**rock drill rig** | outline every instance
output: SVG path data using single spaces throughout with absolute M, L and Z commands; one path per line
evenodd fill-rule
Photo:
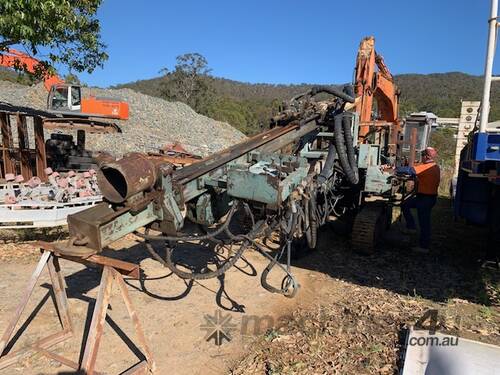
M 70 240 L 56 245 L 57 251 L 68 256 L 87 257 L 97 253 L 113 242 L 130 233 L 134 233 L 145 240 L 150 254 L 181 278 L 204 279 L 219 276 L 235 263 L 247 248 L 252 247 L 270 260 L 260 279 L 264 288 L 290 297 L 296 294 L 298 283 L 290 271 L 290 259 L 295 248 L 316 248 L 319 227 L 334 217 L 341 218 L 352 217 L 365 206 L 369 195 L 383 197 L 372 212 L 374 226 L 363 228 L 365 235 L 371 238 L 370 246 L 374 245 L 388 205 L 395 201 L 398 191 L 404 190 L 405 180 L 389 172 L 396 162 L 396 155 L 387 156 L 382 168 L 383 151 L 390 149 L 381 144 L 358 143 L 359 115 L 355 112 L 346 111 L 346 105 L 355 103 L 352 86 L 346 86 L 342 89 L 319 86 L 293 98 L 271 122 L 270 129 L 225 150 L 181 169 L 174 170 L 171 165 L 137 153 L 127 155 L 121 159 L 102 162 L 98 172 L 98 183 L 105 202 L 68 217 Z M 216 269 L 195 273 L 179 269 L 172 255 L 178 245 L 184 243 L 201 244 L 206 242 L 231 246 L 231 250 L 223 263 L 219 263 Z M 280 248 L 273 257 L 258 239 L 276 237 L 277 232 L 280 239 Z M 266 277 L 275 266 L 285 272 L 281 286 L 271 286 Z M 160 256 L 150 241 L 163 241 L 166 245 L 165 257 Z M 190 230 L 189 222 L 212 228 L 206 231 Z M 319 94 L 331 96 L 328 100 L 315 100 Z M 286 257 L 285 266 L 279 261 Z M 235 231 L 235 223 L 241 223 Z M 144 226 L 146 231 L 137 231 Z

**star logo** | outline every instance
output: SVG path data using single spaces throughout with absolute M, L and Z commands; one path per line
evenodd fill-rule
M 216 310 L 213 316 L 209 314 L 205 314 L 204 317 L 205 322 L 200 326 L 201 330 L 206 331 L 205 339 L 208 343 L 208 341 L 213 340 L 215 345 L 219 346 L 223 344 L 224 340 L 230 342 L 232 338 L 231 333 L 232 331 L 236 330 L 237 325 L 231 321 L 233 317 L 229 314 L 222 314 L 221 310 Z

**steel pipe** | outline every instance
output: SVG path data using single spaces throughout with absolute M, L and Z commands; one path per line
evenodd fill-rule
M 491 9 L 489 23 L 489 29 L 487 49 L 484 77 L 484 83 L 480 117 L 479 132 L 483 134 L 486 130 L 489 119 L 491 86 L 493 67 L 496 45 L 496 41 L 498 10 L 498 0 L 491 0 Z
M 98 185 L 102 194 L 105 199 L 112 203 L 122 203 L 134 195 L 141 192 L 150 190 L 154 185 L 157 179 L 157 169 L 154 162 L 148 159 L 145 155 L 137 153 L 131 153 L 118 160 L 110 161 L 104 161 L 100 166 L 97 176 Z

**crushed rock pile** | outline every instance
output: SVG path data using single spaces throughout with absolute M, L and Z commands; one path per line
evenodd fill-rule
M 87 134 L 87 149 L 95 151 L 106 151 L 118 156 L 128 152 L 137 151 L 137 152 L 156 151 L 167 143 L 174 142 L 181 142 L 189 152 L 204 156 L 227 147 L 244 139 L 245 135 L 226 123 L 217 121 L 197 113 L 184 103 L 167 101 L 162 99 L 142 94 L 130 89 L 112 89 L 90 88 L 84 87 L 82 95 L 86 97 L 92 95 L 99 97 L 113 98 L 128 102 L 129 106 L 130 117 L 128 121 L 116 121 L 122 130 L 121 134 L 106 135 L 102 134 Z M 40 109 L 46 109 L 47 93 L 42 83 L 30 87 L 6 81 L 0 81 L 0 100 L 14 105 L 25 106 Z

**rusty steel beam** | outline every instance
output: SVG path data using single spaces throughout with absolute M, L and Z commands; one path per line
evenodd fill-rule
M 29 140 L 27 122 L 26 116 L 21 114 L 17 114 L 16 118 L 17 122 L 18 135 L 19 149 L 21 169 L 21 173 L 25 180 L 27 180 L 31 178 L 33 174 L 32 172 L 30 156 L 29 147 Z
M 8 114 L 0 112 L 0 128 L 2 136 L 2 149 L 3 169 L 5 174 L 10 173 L 16 173 L 16 166 L 15 161 L 12 156 L 13 141 L 12 136 L 12 131 L 10 122 L 10 118 Z
M 54 118 L 58 117 L 55 114 L 45 111 L 23 106 L 15 106 L 8 103 L 2 102 L 0 104 L 0 112 L 6 113 L 12 115 L 16 115 L 19 113 L 30 116 L 39 116 L 49 118 Z
M 416 157 L 416 150 L 417 134 L 417 130 L 418 129 L 415 128 L 411 129 L 410 138 L 410 151 L 409 162 L 409 166 L 414 166 Z
M 36 162 L 36 175 L 43 181 L 47 181 L 47 177 L 44 171 L 47 166 L 46 159 L 46 151 L 45 146 L 43 126 L 43 122 L 41 117 L 34 117 L 34 132 L 35 140 Z
M 311 121 L 299 127 L 283 136 L 268 143 L 256 149 L 257 151 L 267 153 L 271 153 L 276 152 L 282 149 L 291 144 L 302 137 L 314 131 L 318 130 L 318 126 L 316 121 Z M 321 138 L 318 139 L 321 140 Z
M 81 118 L 64 118 L 47 118 L 43 120 L 43 125 L 45 129 L 53 130 L 55 129 L 78 130 L 83 130 L 90 133 L 103 133 L 107 134 L 118 133 L 122 133 L 121 128 L 117 124 L 113 123 L 107 123 L 107 122 Z
M 148 159 L 155 161 L 155 163 L 159 163 L 163 162 L 172 164 L 177 167 L 183 167 L 198 162 L 203 158 L 194 156 L 181 154 L 175 154 L 171 155 L 167 154 L 148 152 Z
M 81 151 L 85 150 L 86 137 L 86 133 L 85 131 L 80 129 L 81 130 L 77 130 L 77 148 L 80 152 Z
M 44 125 L 47 129 L 67 129 L 76 130 L 81 129 L 87 131 L 99 133 L 110 133 L 121 132 L 121 128 L 116 123 L 98 120 L 84 115 L 80 115 L 77 113 L 68 113 L 75 117 L 61 117 L 54 113 L 49 112 L 28 107 L 11 105 L 7 103 L 0 103 L 0 112 L 9 115 L 16 115 L 20 114 L 32 117 L 43 117 Z
M 237 144 L 217 153 L 215 153 L 203 159 L 198 162 L 175 171 L 173 174 L 173 180 L 180 184 L 185 184 L 195 179 L 220 167 L 225 164 L 238 158 L 245 154 L 262 146 L 282 136 L 299 128 L 299 124 L 295 123 L 286 126 L 274 128 L 259 134 L 247 140 Z

